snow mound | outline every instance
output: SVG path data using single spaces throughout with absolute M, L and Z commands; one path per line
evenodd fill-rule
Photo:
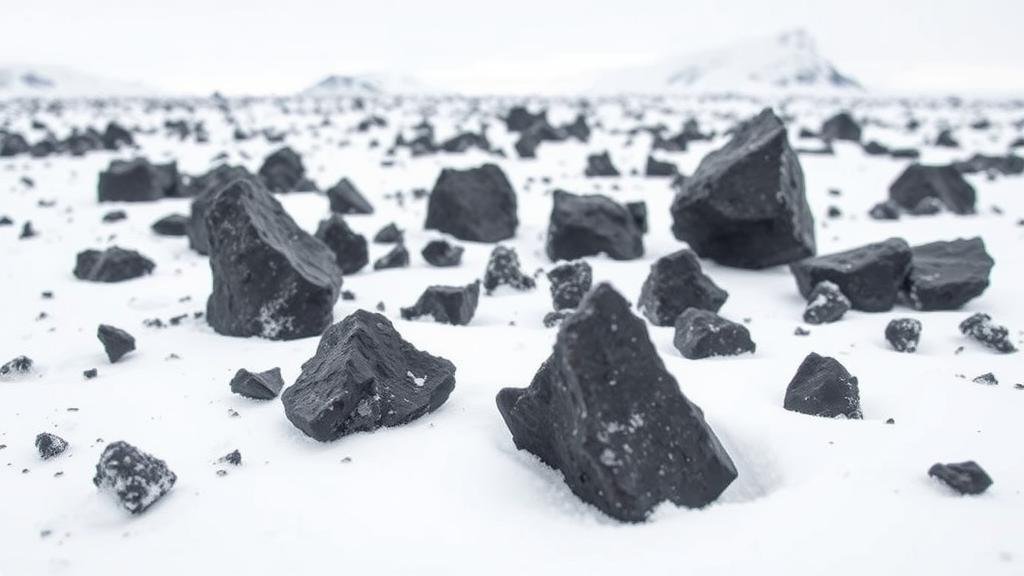
M 45 66 L 10 65 L 0 67 L 0 99 L 13 98 L 64 98 L 87 97 L 119 97 L 157 95 L 159 91 L 142 84 L 94 76 L 63 67 Z

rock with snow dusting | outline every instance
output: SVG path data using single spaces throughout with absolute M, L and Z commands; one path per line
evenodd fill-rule
M 638 309 L 656 326 L 674 326 L 677 317 L 688 308 L 696 308 L 713 312 L 717 312 L 728 298 L 728 293 L 716 285 L 712 279 L 703 273 L 700 263 L 695 253 L 687 248 L 660 258 L 652 264 L 650 272 L 642 287 Z
M 269 400 L 276 398 L 284 386 L 280 368 L 275 368 L 262 372 L 251 372 L 245 369 L 239 369 L 230 382 L 231 391 L 242 396 L 254 399 Z
M 326 245 L 334 254 L 336 263 L 344 275 L 351 274 L 359 271 L 368 264 L 369 260 L 367 242 L 365 237 L 353 231 L 342 216 L 337 213 L 332 213 L 331 216 L 321 221 L 315 233 L 315 237 Z
M 34 362 L 31 358 L 21 355 L 10 360 L 0 366 L 0 379 L 5 380 L 13 380 L 31 373 L 33 369 Z
M 546 464 L 560 471 L 572 492 L 615 519 L 631 522 L 643 522 L 655 507 L 665 501 L 695 509 L 714 501 L 737 476 L 736 468 L 697 407 L 686 398 L 656 352 L 643 321 L 631 313 L 627 301 L 607 284 L 599 285 L 585 297 L 578 310 L 562 322 L 551 357 L 543 363 L 527 389 L 504 388 L 497 396 L 497 404 L 518 448 L 535 454 Z
M 408 320 L 430 315 L 437 322 L 455 325 L 466 325 L 471 321 L 478 304 L 480 288 L 480 282 L 476 281 L 466 286 L 432 286 L 428 287 L 413 306 L 402 308 L 400 312 L 403 319 Z
M 135 251 L 112 246 L 102 251 L 94 249 L 85 250 L 77 255 L 74 275 L 79 279 L 88 281 L 112 283 L 136 278 L 150 274 L 155 268 L 153 261 Z
M 812 352 L 805 358 L 785 391 L 784 409 L 810 415 L 825 417 L 844 417 L 852 419 L 862 419 L 859 395 L 858 380 L 853 376 L 834 358 L 821 356 Z
M 614 260 L 628 260 L 642 257 L 644 252 L 642 231 L 638 226 L 632 213 L 622 205 L 603 195 L 578 195 L 557 189 L 553 195 L 553 205 L 547 234 L 546 251 L 551 261 L 568 260 L 605 253 Z
M 465 170 L 443 169 L 430 195 L 425 229 L 436 230 L 449 234 L 461 240 L 484 242 L 496 242 L 514 237 L 518 225 L 517 204 L 516 194 L 504 172 L 495 164 L 486 164 L 480 167 Z
M 549 281 L 554 310 L 575 309 L 587 292 L 592 288 L 592 270 L 589 264 L 583 259 L 559 264 L 546 273 Z
M 968 239 L 959 239 L 951 241 L 939 241 L 913 247 L 911 266 L 903 286 L 903 298 L 917 310 L 957 310 L 974 298 L 980 296 L 989 285 L 989 274 L 995 262 L 987 252 L 983 240 L 979 237 Z
M 43 460 L 47 460 L 64 453 L 68 447 L 68 442 L 59 436 L 51 433 L 39 433 L 35 439 L 35 446 L 40 456 Z
M 957 214 L 975 214 L 976 193 L 974 189 L 963 177 L 956 167 L 951 165 L 923 165 L 915 163 L 908 167 L 889 187 L 889 198 L 903 209 L 914 210 L 924 198 L 934 198 L 940 200 L 947 209 Z
M 977 495 L 986 491 L 994 483 L 990 477 L 983 468 L 973 461 L 946 464 L 938 463 L 934 464 L 928 471 L 929 476 L 936 478 L 958 493 L 966 495 Z
M 328 198 L 331 212 L 338 214 L 371 214 L 375 211 L 373 207 L 348 178 L 342 178 L 337 184 L 327 189 L 326 193 Z
M 438 267 L 450 267 L 459 266 L 464 252 L 464 247 L 452 244 L 445 240 L 440 239 L 430 241 L 421 251 L 422 256 L 430 265 Z
M 674 345 L 686 359 L 699 359 L 717 356 L 729 356 L 755 352 L 757 346 L 751 339 L 749 331 L 745 326 L 728 320 L 711 311 L 688 307 L 675 321 Z
M 315 355 L 303 364 L 300 377 L 281 394 L 286 416 L 298 428 L 317 441 L 332 441 L 349 434 L 405 424 L 435 410 L 445 402 L 455 386 L 455 366 L 447 360 L 418 350 L 403 339 L 386 317 L 363 310 L 358 310 L 327 330 L 321 339 Z
M 989 315 L 984 313 L 975 313 L 963 321 L 959 326 L 961 333 L 996 351 L 1004 353 L 1012 353 L 1018 350 L 1010 338 L 1009 331 L 1005 326 L 994 323 Z
M 124 330 L 105 324 L 100 324 L 97 330 L 97 336 L 102 344 L 110 362 L 115 363 L 129 352 L 135 350 L 135 341 L 134 337 Z
M 532 289 L 536 286 L 534 279 L 522 272 L 520 262 L 515 249 L 500 245 L 495 247 L 489 258 L 484 277 L 483 285 L 488 295 L 500 286 L 506 285 L 516 290 L 522 291 Z
M 922 325 L 920 321 L 910 318 L 898 318 L 890 321 L 887 325 L 885 331 L 885 338 L 895 351 L 901 352 L 912 353 L 916 351 L 919 342 L 922 329 Z
M 802 296 L 809 299 L 813 288 L 823 281 L 829 281 L 835 284 L 850 301 L 852 308 L 863 311 L 874 312 L 890 310 L 896 302 L 899 291 L 907 275 L 911 259 L 911 248 L 902 238 L 891 238 L 883 242 L 875 243 L 838 253 L 801 260 L 789 265 Z
M 125 509 L 132 514 L 141 514 L 171 490 L 177 479 L 176 474 L 169 469 L 164 461 L 156 458 L 123 441 L 117 441 L 108 445 L 103 452 L 97 465 L 93 483 L 101 490 L 111 492 Z
M 818 283 L 812 290 L 808 297 L 808 302 L 803 315 L 804 321 L 810 324 L 819 324 L 837 322 L 850 309 L 851 303 L 835 283 L 826 280 Z

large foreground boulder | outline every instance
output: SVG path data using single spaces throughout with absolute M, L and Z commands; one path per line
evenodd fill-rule
M 210 245 L 210 263 L 213 279 L 213 290 L 208 300 L 206 319 L 218 333 L 235 336 L 256 336 L 285 340 L 318 335 L 332 322 L 332 310 L 342 283 L 342 274 L 335 263 L 335 255 L 322 243 L 300 229 L 269 192 L 245 180 L 239 180 L 217 194 L 206 216 Z
M 875 243 L 834 254 L 805 259 L 789 265 L 801 293 L 808 300 L 813 290 L 820 282 L 827 281 L 834 283 L 849 300 L 852 307 L 857 310 L 875 312 L 890 310 L 896 302 L 900 289 L 908 272 L 911 259 L 911 248 L 902 238 L 891 238 L 883 242 Z
M 135 250 L 123 249 L 116 246 L 112 246 L 102 251 L 94 249 L 85 250 L 77 255 L 75 268 L 73 272 L 76 278 L 88 281 L 112 283 L 132 279 L 150 274 L 155 268 L 155 263 Z
M 983 240 L 976 237 L 969 239 L 959 239 L 952 241 L 939 241 L 913 247 L 911 267 L 903 286 L 904 299 L 918 310 L 957 310 L 972 299 L 982 294 L 989 285 L 989 274 L 995 262 L 987 252 Z
M 546 244 L 547 255 L 552 261 L 567 260 L 604 253 L 614 260 L 628 260 L 643 257 L 643 233 L 632 213 L 625 207 L 603 195 L 578 195 L 557 189 L 553 196 L 553 206 L 550 218 Z
M 926 198 L 934 198 L 939 200 L 951 211 L 957 214 L 975 214 L 976 193 L 974 189 L 964 178 L 954 165 L 945 165 L 939 166 L 914 164 L 908 167 L 891 185 L 889 191 L 889 198 L 902 208 L 908 210 L 913 210 Z
M 302 371 L 295 384 L 285 389 L 282 398 L 287 418 L 304 433 L 319 441 L 331 441 L 348 434 L 404 424 L 438 408 L 446 401 L 455 384 L 455 366 L 448 360 L 420 351 L 404 340 L 385 316 L 359 309 L 325 331 L 314 356 L 303 364 Z
M 248 181 L 255 186 L 262 187 L 262 182 L 245 168 L 241 166 L 220 165 L 201 175 L 188 180 L 189 195 L 193 197 L 190 209 L 190 217 L 187 229 L 190 247 L 199 253 L 204 255 L 209 254 L 209 234 L 206 221 L 206 214 L 217 193 L 224 189 L 231 183 L 239 179 Z
M 853 376 L 834 358 L 821 356 L 812 352 L 803 361 L 787 388 L 784 401 L 784 409 L 820 417 L 843 417 L 853 419 L 862 419 L 859 396 L 858 379 Z
M 177 479 L 176 474 L 169 469 L 164 461 L 156 458 L 123 441 L 117 441 L 108 445 L 103 452 L 97 464 L 93 484 L 102 490 L 111 492 L 125 509 L 132 514 L 141 514 L 171 490 Z
M 516 194 L 504 172 L 495 164 L 486 164 L 480 167 L 466 170 L 444 169 L 435 184 L 430 196 L 425 228 L 442 231 L 462 240 L 484 242 L 496 242 L 514 237 L 518 224 Z
M 678 316 L 688 308 L 694 308 L 717 312 L 728 298 L 728 293 L 716 285 L 711 278 L 704 274 L 696 254 L 692 250 L 684 249 L 661 258 L 652 264 L 650 272 L 642 287 L 639 303 L 639 310 L 656 326 L 673 326 Z
M 692 177 L 687 179 L 672 203 L 673 231 L 675 237 L 688 243 L 697 254 L 725 265 L 754 269 L 792 262 L 816 254 L 813 218 L 805 197 L 803 173 L 796 155 L 789 145 L 785 127 L 769 108 L 754 118 L 740 125 L 727 145 L 705 157 Z
M 616 519 L 632 522 L 644 521 L 656 505 L 666 500 L 687 507 L 702 507 L 715 500 L 737 476 L 736 468 L 705 420 L 702 411 L 682 394 L 675 379 L 666 369 L 650 340 L 645 323 L 631 313 L 625 299 L 607 284 L 599 284 L 583 301 L 577 311 L 562 322 L 551 357 L 542 364 L 528 389 L 504 389 L 497 395 L 497 404 L 518 448 L 530 452 L 563 474 L 565 482 L 576 495 Z

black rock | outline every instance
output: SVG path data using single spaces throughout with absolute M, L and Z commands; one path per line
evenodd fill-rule
M 135 278 L 150 274 L 155 268 L 154 262 L 135 251 L 112 246 L 103 251 L 92 249 L 81 252 L 77 255 L 74 274 L 78 279 L 99 282 L 118 282 Z
M 103 345 L 108 358 L 111 363 L 115 363 L 129 352 L 135 350 L 135 339 L 127 332 L 121 329 L 105 324 L 100 324 L 97 331 L 97 336 Z
M 942 129 L 938 135 L 935 142 L 935 146 L 941 147 L 956 148 L 960 146 L 959 142 L 953 137 L 952 132 L 948 129 Z
M 579 141 L 585 143 L 589 141 L 591 134 L 591 129 L 584 114 L 578 114 L 573 122 L 562 126 L 562 130 L 569 136 L 575 138 Z
M 164 461 L 156 458 L 123 441 L 117 441 L 108 445 L 102 454 L 97 465 L 93 483 L 102 490 L 111 491 L 126 510 L 132 514 L 141 514 L 171 490 L 177 479 L 176 474 L 169 469 Z
M 217 462 L 229 464 L 236 466 L 241 465 L 242 461 L 242 457 L 240 451 L 237 449 L 219 458 Z
M 879 220 L 899 220 L 900 216 L 900 210 L 898 205 L 891 201 L 887 200 L 876 204 L 869 210 L 869 215 L 872 219 Z
M 650 272 L 642 287 L 638 309 L 656 326 L 673 326 L 680 314 L 689 308 L 694 308 L 717 312 L 728 298 L 728 293 L 716 285 L 711 278 L 703 273 L 698 259 L 695 253 L 687 248 L 658 259 L 652 264 Z
M 123 146 L 134 146 L 134 140 L 132 135 L 129 131 L 119 124 L 115 122 L 109 122 L 102 136 L 103 146 L 108 150 L 116 150 Z
M 535 280 L 522 272 L 517 254 L 514 249 L 499 245 L 495 247 L 490 256 L 485 272 L 483 284 L 485 289 L 488 294 L 494 291 L 498 286 L 507 285 L 516 290 L 524 291 L 535 288 Z
M 645 165 L 645 176 L 650 177 L 673 177 L 679 174 L 678 168 L 674 163 L 656 160 L 653 156 L 648 156 Z
M 903 286 L 903 298 L 917 310 L 955 310 L 983 293 L 989 284 L 989 275 L 994 262 L 987 252 L 983 240 L 977 237 L 969 239 L 959 239 L 952 241 L 939 241 L 913 247 L 910 270 Z
M 472 319 L 478 305 L 480 286 L 479 280 L 463 287 L 455 286 L 432 286 L 428 287 L 413 306 L 402 308 L 400 312 L 403 319 L 408 320 L 430 315 L 437 322 L 455 325 L 467 325 Z
M 646 234 L 648 231 L 648 215 L 647 206 L 645 201 L 635 201 L 624 204 L 627 210 L 633 218 L 635 224 L 642 234 Z
M 521 132 L 540 122 L 547 123 L 547 111 L 543 110 L 535 114 L 530 112 L 525 106 L 513 106 L 509 111 L 505 119 L 506 127 L 509 132 Z
M 410 255 L 404 244 L 397 244 L 387 253 L 376 260 L 373 266 L 375 270 L 381 270 L 386 269 L 407 267 L 410 262 Z
M 917 216 L 928 216 L 941 213 L 945 208 L 945 204 L 940 200 L 934 197 L 924 197 L 912 208 L 908 210 L 909 214 Z
M 974 461 L 944 464 L 936 463 L 928 471 L 929 476 L 935 477 L 954 490 L 961 494 L 976 495 L 985 492 L 993 482 L 987 473 Z
M 785 391 L 784 409 L 814 416 L 831 417 L 841 416 L 852 419 L 862 419 L 859 397 L 858 381 L 834 358 L 821 356 L 812 352 L 805 358 Z
M 808 302 L 803 315 L 804 321 L 810 324 L 819 324 L 837 322 L 852 307 L 850 302 L 837 285 L 832 282 L 827 280 L 817 283 L 808 296 Z
M 848 112 L 840 112 L 824 122 L 821 129 L 820 136 L 823 140 L 842 140 L 856 142 L 861 141 L 861 127 Z
M 753 119 L 740 125 L 727 145 L 705 157 L 694 174 L 688 179 L 672 203 L 673 231 L 676 238 L 687 242 L 697 254 L 730 266 L 756 269 L 787 263 L 816 254 L 813 218 L 805 197 L 803 173 L 796 155 L 789 146 L 785 127 L 769 108 Z
M 6 215 L 2 215 L 4 216 L 0 216 L 0 226 L 8 226 L 13 225 L 14 221 L 8 216 Z
M 542 142 L 560 142 L 565 140 L 570 136 L 565 130 L 553 127 L 545 120 L 534 124 L 522 132 L 520 139 L 514 144 L 517 154 L 522 158 L 527 159 L 536 157 L 537 149 Z
M 587 157 L 587 163 L 584 173 L 586 177 L 615 177 L 620 175 L 619 171 L 614 165 L 608 152 L 606 151 L 598 154 L 592 154 Z
M 156 234 L 164 236 L 183 236 L 187 235 L 190 218 L 182 214 L 170 214 L 161 218 L 152 224 L 151 228 Z
M 715 500 L 737 476 L 735 466 L 704 419 L 702 411 L 682 394 L 675 379 L 666 369 L 650 340 L 645 323 L 630 312 L 628 302 L 607 284 L 600 284 L 583 299 L 579 310 L 562 322 L 551 357 L 542 364 L 528 389 L 502 389 L 496 402 L 518 448 L 536 454 L 544 463 L 560 471 L 573 493 L 615 519 L 632 522 L 644 521 L 655 507 L 665 500 L 688 507 L 699 508 Z
M 269 192 L 245 180 L 238 180 L 216 195 L 206 215 L 210 246 L 210 263 L 213 279 L 213 289 L 207 303 L 206 319 L 218 333 L 236 336 L 260 336 L 271 339 L 287 340 L 320 334 L 332 322 L 332 310 L 342 283 L 342 273 L 335 263 L 335 256 L 325 245 L 300 229 Z
M 96 368 L 92 368 L 83 371 L 83 376 L 87 379 L 92 379 L 98 376 L 98 371 Z
M 890 321 L 887 325 L 885 331 L 885 338 L 896 351 L 911 353 L 915 352 L 919 343 L 922 326 L 921 322 L 915 319 L 907 318 L 898 318 Z
M 964 161 L 956 162 L 953 165 L 958 171 L 964 174 L 969 174 L 983 172 L 991 175 L 1000 174 L 1008 176 L 1013 175 L 1018 175 L 1024 173 L 1024 158 L 1011 154 L 1004 156 L 992 156 L 980 154 L 976 154 L 969 159 Z
M 984 313 L 976 313 L 962 321 L 959 327 L 961 333 L 999 352 L 1006 353 L 1016 352 L 1016 348 L 1009 336 L 1009 330 L 1005 327 L 994 323 L 989 315 Z
M 908 167 L 889 187 L 889 198 L 899 206 L 907 210 L 914 210 L 924 198 L 932 197 L 942 201 L 946 208 L 957 214 L 975 214 L 976 192 L 953 165 L 936 166 L 928 166 L 915 163 Z
M 28 374 L 31 372 L 34 363 L 32 359 L 23 355 L 14 358 L 0 366 L 0 379 L 14 379 Z
M 299 190 L 302 186 L 305 175 L 305 170 L 301 156 L 289 147 L 283 147 L 268 155 L 257 173 L 263 181 L 269 191 L 281 193 Z
M 989 372 L 978 376 L 972 379 L 972 382 L 979 384 L 994 386 L 999 384 L 998 380 L 993 373 Z
M 755 352 L 757 346 L 751 339 L 748 329 L 742 325 L 723 318 L 714 312 L 695 308 L 688 308 L 675 319 L 674 345 L 686 359 L 699 359 L 717 356 L 729 356 Z
M 577 195 L 561 190 L 555 190 L 546 242 L 546 252 L 551 261 L 568 260 L 604 253 L 614 260 L 628 260 L 642 257 L 644 252 L 642 233 L 629 209 L 602 195 Z
M 553 268 L 546 274 L 549 281 L 554 310 L 575 309 L 588 291 L 592 288 L 592 269 L 586 261 L 579 260 L 561 264 Z
M 452 244 L 443 239 L 430 241 L 422 250 L 421 254 L 426 261 L 433 266 L 442 267 L 452 267 L 460 265 L 464 249 L 463 247 Z
M 242 179 L 247 180 L 255 186 L 262 187 L 262 182 L 243 167 L 237 166 L 221 165 L 200 176 L 190 180 L 188 184 L 189 195 L 194 197 L 191 205 L 188 232 L 190 248 L 204 255 L 209 253 L 209 234 L 206 221 L 206 214 L 213 202 L 215 195 L 236 180 Z
M 373 241 L 376 243 L 393 244 L 402 243 L 404 240 L 404 231 L 398 228 L 396 224 L 392 222 L 381 228 L 374 236 Z
M 331 212 L 339 214 L 372 214 L 375 210 L 369 202 L 359 191 L 352 182 L 346 178 L 342 178 L 337 184 L 326 191 L 329 200 Z
M 271 400 L 277 397 L 284 386 L 284 382 L 281 375 L 280 368 L 275 368 L 262 372 L 251 372 L 245 369 L 239 369 L 230 382 L 230 391 L 245 397 L 262 400 Z
M 543 325 L 547 328 L 552 328 L 561 324 L 561 322 L 570 316 L 576 311 L 573 310 L 559 310 L 546 313 L 542 320 Z
M 31 221 L 25 221 L 19 234 L 19 239 L 23 240 L 32 238 L 37 236 L 38 233 L 33 226 Z
M 127 219 L 127 213 L 123 210 L 114 210 L 106 213 L 101 218 L 102 222 L 107 223 L 112 223 L 120 221 Z
M 321 339 L 315 355 L 303 364 L 302 371 L 295 384 L 285 389 L 282 398 L 287 418 L 303 432 L 319 441 L 330 441 L 352 433 L 405 424 L 435 410 L 445 402 L 454 387 L 455 366 L 447 360 L 418 350 L 403 339 L 386 317 L 363 310 L 358 310 L 327 330 Z
M 911 249 L 903 239 L 891 238 L 885 241 L 834 254 L 805 259 L 789 265 L 801 293 L 808 300 L 814 287 L 826 280 L 835 284 L 849 300 L 853 309 L 871 312 L 888 311 L 895 303 L 901 286 L 908 273 L 911 259 Z
M 12 157 L 29 152 L 30 147 L 24 136 L 18 133 L 9 133 L 0 131 L 0 157 Z
M 430 195 L 425 229 L 438 230 L 462 240 L 484 242 L 495 242 L 514 237 L 518 224 L 516 194 L 503 171 L 495 164 L 486 164 L 480 167 L 466 170 L 444 169 L 438 178 Z
M 47 460 L 64 453 L 68 446 L 68 442 L 59 436 L 49 433 L 39 433 L 35 439 L 35 445 L 41 458 Z
M 890 154 L 890 148 L 876 141 L 872 140 L 862 146 L 864 153 L 871 156 L 881 156 Z
M 138 202 L 155 201 L 164 197 L 167 184 L 165 177 L 146 158 L 137 158 L 129 161 L 119 160 L 112 160 L 107 170 L 99 173 L 98 188 L 98 198 L 100 202 L 113 201 Z
M 335 212 L 329 217 L 321 221 L 314 236 L 325 244 L 334 254 L 336 263 L 344 274 L 352 274 L 359 271 L 368 264 L 369 258 L 366 238 L 352 230 L 341 215 Z

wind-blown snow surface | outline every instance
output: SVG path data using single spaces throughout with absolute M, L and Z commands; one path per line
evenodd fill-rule
M 331 126 L 321 126 L 322 114 L 296 104 L 286 117 L 270 104 L 236 115 L 246 123 L 296 128 L 287 141 L 303 154 L 312 177 L 324 188 L 345 174 L 376 204 L 376 215 L 345 217 L 354 229 L 369 236 L 391 220 L 404 229 L 413 260 L 410 269 L 359 272 L 344 279 L 358 300 L 337 302 L 335 318 L 383 302 L 398 331 L 419 348 L 452 360 L 457 368 L 455 392 L 440 410 L 404 426 L 317 444 L 286 421 L 280 401 L 256 402 L 232 395 L 227 384 L 237 368 L 264 370 L 279 365 L 289 385 L 318 345 L 316 337 L 287 343 L 219 336 L 201 318 L 163 329 L 145 328 L 142 321 L 202 311 L 211 285 L 207 259 L 189 250 L 186 239 L 155 237 L 149 224 L 169 212 L 188 212 L 188 200 L 122 205 L 96 203 L 96 175 L 116 154 L 0 161 L 0 205 L 19 225 L 0 229 L 1 361 L 25 353 L 37 361 L 36 376 L 0 384 L 0 574 L 228 573 L 521 574 L 1019 574 L 1023 573 L 1024 392 L 1012 386 L 1024 380 L 1020 355 L 998 355 L 959 336 L 957 323 L 979 310 L 1010 326 L 1017 342 L 1024 324 L 1021 178 L 969 177 L 980 193 L 978 216 L 945 215 L 879 223 L 865 216 L 906 164 L 838 143 L 835 156 L 801 156 L 822 254 L 899 234 L 913 243 L 982 235 L 996 262 L 989 291 L 961 311 L 921 313 L 903 308 L 876 315 L 851 311 L 837 324 L 812 327 L 810 337 L 793 336 L 805 306 L 786 267 L 746 272 L 703 262 L 705 271 L 731 295 L 720 313 L 733 320 L 747 319 L 758 353 L 734 358 L 688 361 L 672 347 L 672 328 L 649 327 L 655 345 L 684 392 L 701 407 L 738 467 L 739 477 L 717 502 L 700 511 L 664 506 L 644 525 L 617 524 L 572 496 L 558 474 L 514 446 L 493 402 L 500 387 L 527 385 L 550 350 L 556 331 L 542 328 L 541 318 L 551 305 L 545 279 L 534 292 L 485 295 L 469 327 L 402 321 L 396 313 L 432 284 L 463 285 L 482 275 L 491 246 L 469 243 L 461 268 L 430 268 L 418 252 L 437 233 L 423 231 L 426 203 L 407 194 L 402 207 L 384 195 L 431 185 L 442 167 L 499 162 L 519 194 L 521 227 L 513 242 L 528 271 L 551 266 L 542 250 L 553 188 L 605 193 L 621 201 L 646 199 L 652 222 L 644 259 L 626 263 L 591 257 L 595 281 L 609 281 L 635 302 L 652 260 L 683 247 L 669 232 L 671 191 L 665 179 L 583 179 L 586 153 L 607 148 L 623 173 L 642 167 L 650 142 L 610 131 L 635 125 L 614 102 L 597 106 L 594 113 L 604 126 L 589 143 L 542 144 L 537 161 L 517 161 L 502 127 L 491 121 L 491 141 L 509 151 L 507 160 L 480 153 L 398 158 L 392 168 L 379 163 L 394 126 L 418 123 L 417 110 L 371 104 L 366 111 L 333 116 Z M 964 150 L 924 149 L 924 161 L 945 162 L 974 150 L 1004 151 L 1019 109 L 924 107 L 912 112 L 926 123 L 915 136 L 896 130 L 908 112 L 899 105 L 865 107 L 891 126 L 869 125 L 864 136 L 895 144 L 922 144 L 944 120 L 957 126 Z M 165 460 L 179 477 L 174 491 L 140 517 L 130 517 L 90 481 L 104 444 L 121 438 Z M 805 354 L 835 355 L 859 380 L 865 421 L 829 420 L 783 411 L 783 392 Z M 202 172 L 222 149 L 254 171 L 273 146 L 259 139 L 236 143 L 212 106 L 199 106 L 212 137 L 205 145 L 140 135 L 141 150 L 153 160 L 177 158 L 185 172 Z M 137 249 L 158 262 L 153 276 L 113 285 L 78 282 L 71 273 L 78 250 L 112 244 Z M 718 133 L 759 108 L 756 102 L 627 101 L 626 110 L 646 110 L 643 122 L 677 126 L 692 115 Z M 925 474 L 931 463 L 977 459 L 996 483 L 980 497 L 960 497 Z M 917 317 L 925 326 L 917 354 L 894 353 L 882 337 L 889 319 Z M 137 337 L 138 350 L 111 366 L 94 334 L 101 321 L 127 329 Z M 300 226 L 311 231 L 328 210 L 327 198 L 311 193 L 278 196 Z M 497 103 L 450 100 L 430 106 L 442 138 L 474 107 L 490 112 Z M 842 102 L 791 101 L 791 135 L 842 108 Z M 42 430 L 58 433 L 72 444 L 65 455 L 43 463 L 32 443 Z M 143 114 L 137 109 L 119 113 L 128 125 L 157 128 L 176 112 Z M 723 137 L 671 157 L 688 174 Z M 369 113 L 385 114 L 392 127 L 358 134 L 349 129 Z M 997 124 L 993 132 L 975 132 L 964 126 L 981 113 Z M 114 207 L 128 211 L 127 221 L 103 225 L 99 218 Z M 31 218 L 41 235 L 17 241 L 17 227 Z M 99 122 L 90 111 L 70 109 L 63 121 Z M 998 386 L 975 385 L 970 378 L 990 370 L 1001 380 Z M 216 458 L 238 448 L 243 466 L 215 464 Z M 570 121 L 573 113 L 555 103 L 552 122 Z M 826 219 L 829 204 L 842 207 L 845 217 Z M 81 372 L 94 366 L 100 377 L 85 381 Z M 24 174 L 36 180 L 32 191 L 19 182 Z M 371 259 L 390 247 L 371 244 Z
M 152 95 L 156 93 L 152 88 L 136 83 L 93 76 L 68 68 L 56 66 L 0 65 L 0 99 L 9 98 L 41 98 L 114 97 Z

